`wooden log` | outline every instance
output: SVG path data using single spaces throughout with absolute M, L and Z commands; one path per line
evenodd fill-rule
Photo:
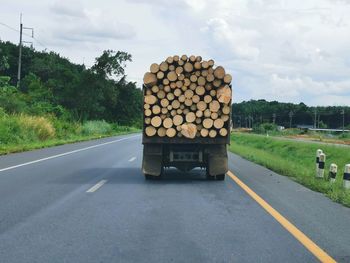
M 160 70 L 164 72 L 166 72 L 168 70 L 169 66 L 167 62 L 162 62 L 159 67 Z
M 210 116 L 212 118 L 210 119 L 216 120 L 218 118 L 219 114 L 216 112 L 212 112 Z
M 190 99 L 185 99 L 185 100 L 184 104 L 189 107 L 193 104 L 193 101 Z
M 178 126 L 182 124 L 183 122 L 183 117 L 180 115 L 175 115 L 173 118 L 173 124 L 176 126 Z
M 197 77 L 196 75 L 192 74 L 190 77 L 190 81 L 194 83 L 196 83 L 198 78 Z
M 144 109 L 150 109 L 150 104 L 144 104 Z
M 168 64 L 172 64 L 173 62 L 173 58 L 174 57 L 170 56 L 166 59 L 166 61 Z
M 151 118 L 150 117 L 147 117 L 144 119 L 144 123 L 147 125 L 151 124 Z
M 206 61 L 202 61 L 201 65 L 203 69 L 207 69 L 209 67 L 209 63 Z
M 214 87 L 219 88 L 221 86 L 222 82 L 220 79 L 216 79 L 212 82 Z
M 184 94 L 187 99 L 191 99 L 193 97 L 194 93 L 191 89 L 187 90 L 186 90 Z
M 181 89 L 175 89 L 174 91 L 174 95 L 177 97 L 179 97 L 182 93 Z
M 206 77 L 206 81 L 209 82 L 213 82 L 215 78 L 213 74 L 208 74 Z
M 223 79 L 225 75 L 225 69 L 221 66 L 219 66 L 215 68 L 214 72 L 214 76 L 218 79 Z
M 192 54 L 189 58 L 189 61 L 193 63 L 194 62 L 196 61 L 196 57 L 193 55 Z
M 218 111 L 220 108 L 220 104 L 217 100 L 213 100 L 209 105 L 209 108 L 211 112 L 218 112 Z
M 177 113 L 177 112 L 174 108 L 173 110 L 171 110 L 170 114 L 173 118 Z
M 197 129 L 196 125 L 191 123 L 186 123 L 181 125 L 181 133 L 184 137 L 192 139 L 196 137 Z
M 184 54 L 184 55 L 181 56 L 181 60 L 185 62 L 188 60 L 188 56 Z
M 168 111 L 171 111 L 172 110 L 172 106 L 170 105 L 167 106 Z
M 196 94 L 200 96 L 204 95 L 205 91 L 205 88 L 202 86 L 197 86 L 195 90 Z M 199 80 L 201 77 L 198 79 L 198 84 L 199 82 Z
M 169 104 L 169 100 L 164 98 L 164 99 L 161 100 L 160 103 L 162 107 L 167 107 Z
M 205 88 L 208 92 L 209 91 L 213 89 L 213 85 L 210 83 L 206 83 Z
M 162 71 L 158 71 L 156 75 L 157 76 L 157 80 L 158 78 L 159 80 L 164 78 L 164 72 Z
M 147 126 L 145 129 L 145 134 L 150 137 L 154 136 L 156 133 L 156 128 L 152 126 Z
M 220 118 L 216 119 L 215 119 L 214 123 L 214 127 L 217 129 L 221 129 L 224 125 L 224 121 Z
M 173 126 L 173 122 L 172 118 L 168 117 L 169 118 L 165 118 L 163 121 L 163 127 L 167 129 L 171 128 Z
M 148 89 L 146 91 L 146 95 L 152 95 L 152 90 Z
M 143 79 L 143 83 L 146 85 L 144 86 L 151 87 L 157 83 L 157 79 L 156 75 L 150 72 L 146 72 Z
M 166 78 L 165 77 L 162 81 L 163 85 L 165 86 L 169 85 L 170 81 Z
M 185 95 L 183 95 L 183 94 L 178 97 L 179 102 L 183 103 L 184 102 L 186 98 Z M 181 107 L 181 106 L 180 105 L 180 107 Z
M 177 100 L 173 100 L 171 104 L 173 109 L 178 109 L 180 106 L 180 102 Z
M 192 104 L 190 107 L 190 109 L 193 113 L 194 112 L 198 109 L 197 108 L 196 104 Z
M 206 109 L 203 113 L 204 117 L 208 118 L 211 117 L 211 113 L 209 109 Z
M 168 112 L 167 114 L 161 114 L 160 116 L 162 120 L 163 120 L 169 116 L 167 116 Z
M 191 123 L 195 121 L 196 117 L 194 112 L 188 112 L 185 117 L 186 122 Z
M 156 85 L 154 85 L 154 87 L 153 85 L 151 89 L 153 93 L 157 93 L 159 91 L 159 87 Z
M 216 90 L 212 89 L 211 91 L 210 89 L 210 95 L 213 97 L 217 96 L 216 95 Z
M 175 71 L 175 65 L 169 65 L 169 66 L 168 70 L 171 71 Z
M 213 125 L 213 120 L 209 118 L 205 118 L 202 122 L 203 127 L 207 129 L 210 129 Z
M 197 117 L 195 120 L 196 125 L 197 124 L 201 124 L 202 120 L 202 119 Z
M 178 74 L 178 80 L 179 80 L 183 81 L 185 78 L 185 76 L 182 72 L 179 76 Z
M 194 63 L 194 69 L 199 70 L 201 69 L 201 63 L 197 61 L 197 62 Z
M 183 114 L 185 115 L 190 112 L 188 108 L 184 108 L 186 109 L 183 109 Z
M 224 79 L 224 83 L 229 84 L 230 84 L 232 80 L 232 76 L 229 74 L 225 74 L 223 81 Z
M 181 125 L 177 126 L 176 125 L 176 130 L 179 132 L 181 131 Z M 177 133 L 180 134 L 181 134 L 181 133 Z
M 209 137 L 211 138 L 215 138 L 217 135 L 217 131 L 213 129 L 212 128 L 209 132 Z
M 177 115 L 182 114 L 182 109 L 178 108 L 180 109 L 177 109 L 177 114 L 179 114 Z M 180 106 L 181 106 L 181 105 L 180 104 Z
M 178 55 L 174 55 L 173 58 L 174 62 L 178 62 L 180 58 L 179 57 Z
M 196 89 L 197 85 L 196 83 L 191 83 L 189 87 L 190 89 L 194 91 Z
M 166 129 L 163 127 L 159 127 L 157 131 L 157 135 L 160 137 L 162 137 L 166 136 Z
M 144 97 L 144 103 L 152 105 L 156 103 L 157 101 L 157 97 L 156 97 L 153 95 L 147 95 L 145 96 Z
M 202 70 L 201 73 L 201 77 L 202 75 L 205 79 L 207 77 L 209 73 L 208 74 L 208 70 L 204 69 L 206 70 Z
M 220 103 L 229 104 L 229 103 L 231 100 L 231 90 L 229 86 L 227 85 L 223 86 L 225 87 L 220 87 L 217 91 L 216 97 Z
M 170 101 L 174 100 L 175 97 L 173 93 L 167 93 L 167 99 Z
M 177 88 L 181 88 L 183 86 L 183 82 L 181 80 L 177 80 L 179 81 L 176 81 L 176 86 Z
M 184 93 L 188 88 L 189 87 L 183 86 L 182 85 L 181 89 Z
M 229 114 L 230 112 L 230 106 L 226 105 L 224 105 L 222 109 L 222 113 L 225 114 Z
M 166 95 L 164 90 L 160 90 L 157 92 L 157 96 L 160 100 L 161 99 L 165 98 Z
M 182 66 L 186 63 L 182 60 L 179 60 L 178 63 L 178 65 Z
M 160 117 L 161 116 L 154 116 L 151 120 L 151 124 L 152 126 L 158 128 L 156 127 L 160 127 L 162 123 L 162 121 Z
M 201 56 L 197 56 L 196 59 L 197 62 L 201 62 L 202 61 L 202 57 Z
M 229 115 L 227 115 L 225 114 L 221 116 L 221 119 L 225 122 L 229 120 Z
M 189 87 L 191 83 L 190 79 L 186 78 L 182 81 L 184 82 L 183 85 L 187 87 Z
M 200 131 L 201 136 L 203 137 L 207 137 L 209 133 L 208 129 L 202 128 Z
M 169 71 L 167 75 L 167 79 L 168 78 L 170 82 L 175 82 L 177 79 L 177 75 L 175 71 Z
M 170 84 L 170 88 L 173 89 L 177 88 L 176 87 L 176 82 L 171 82 Z
M 156 73 L 159 71 L 159 65 L 156 63 L 152 63 L 154 64 L 151 64 L 150 68 L 150 72 L 155 74 Z
M 170 86 L 164 86 L 164 91 L 166 92 L 170 92 L 171 89 Z
M 212 96 L 208 95 L 205 95 L 204 98 L 204 102 L 208 104 L 212 101 Z
M 222 136 L 226 136 L 228 133 L 227 129 L 226 128 L 222 128 L 219 130 L 219 134 Z
M 176 130 L 174 128 L 171 128 L 167 129 L 166 133 L 167 137 L 171 137 L 169 138 L 175 137 L 176 133 Z
M 197 78 L 201 76 L 201 71 L 199 70 L 195 72 L 195 74 L 197 77 Z
M 161 110 L 160 106 L 156 105 L 155 104 L 152 108 L 152 113 L 156 115 L 160 113 L 161 111 Z
M 197 110 L 196 113 L 196 117 L 201 118 L 203 115 L 203 111 Z
M 161 113 L 164 114 L 168 113 L 168 109 L 166 107 L 161 109 Z
M 201 111 L 204 111 L 207 107 L 207 103 L 206 103 L 203 101 L 199 101 L 197 104 L 197 109 Z
M 198 103 L 200 101 L 200 97 L 197 95 L 193 95 L 192 99 L 193 103 Z
M 193 64 L 189 62 L 188 62 L 186 63 L 185 63 L 184 67 L 184 71 L 188 73 L 192 72 L 193 70 Z
M 209 67 L 210 67 L 214 66 L 215 63 L 213 59 L 211 59 L 208 61 Z
M 175 70 L 176 74 L 180 75 L 183 71 L 184 70 L 183 67 L 179 66 L 178 67 L 177 66 Z

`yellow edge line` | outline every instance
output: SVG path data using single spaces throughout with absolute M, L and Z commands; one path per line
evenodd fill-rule
M 316 257 L 322 262 L 337 262 L 323 250 L 302 232 L 271 206 L 251 189 L 245 184 L 236 176 L 230 171 L 228 171 L 227 174 L 233 180 L 245 191 L 274 218 L 290 233 L 302 244 Z

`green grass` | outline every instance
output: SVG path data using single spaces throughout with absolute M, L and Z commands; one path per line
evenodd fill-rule
M 264 137 L 252 134 L 232 133 L 231 138 L 230 152 L 231 151 L 247 159 L 264 166 L 282 175 L 288 176 L 305 186 L 313 190 L 323 193 L 334 201 L 338 202 L 350 207 L 350 190 L 345 190 L 342 186 L 342 177 L 345 164 L 350 163 L 350 151 L 349 147 L 336 146 L 313 143 L 298 142 L 277 140 L 272 137 Z M 326 156 L 326 164 L 325 175 L 328 175 L 330 163 L 336 163 L 338 166 L 338 173 L 335 184 L 331 184 L 325 179 L 315 179 L 315 154 L 317 149 L 322 149 Z
M 106 137 L 131 133 L 140 131 L 137 128 L 125 126 L 119 126 L 115 124 L 111 124 L 104 121 L 89 121 L 82 124 L 77 122 L 70 122 L 51 117 L 20 115 L 5 115 L 0 117 L 0 155 L 12 153 L 53 146 L 82 141 L 96 139 Z

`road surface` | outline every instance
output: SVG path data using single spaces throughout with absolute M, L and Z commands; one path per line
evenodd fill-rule
M 186 175 L 172 169 L 167 171 L 162 181 L 145 181 L 140 169 L 142 156 L 141 136 L 136 134 L 66 145 L 0 157 L 0 262 L 7 262 L 287 262 L 317 262 L 315 255 L 299 241 L 228 176 L 225 181 L 206 181 L 204 171 L 196 170 Z M 230 153 L 230 171 L 280 213 L 331 257 L 340 262 L 350 262 L 350 209 L 334 203 L 322 195 L 311 191 L 285 177 L 281 176 Z

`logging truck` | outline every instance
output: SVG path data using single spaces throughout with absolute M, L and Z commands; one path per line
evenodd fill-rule
M 230 141 L 230 123 L 232 92 L 231 82 L 232 76 L 226 73 L 224 68 L 220 66 L 215 67 L 213 60 L 205 61 L 199 56 L 174 55 L 159 64 L 153 63 L 150 67 L 150 71 L 144 74 L 143 97 L 144 101 L 143 108 L 143 154 L 142 169 L 146 179 L 160 178 L 165 168 L 174 167 L 184 172 L 189 171 L 197 167 L 205 169 L 207 178 L 217 180 L 224 180 L 228 169 L 227 152 L 227 146 Z

